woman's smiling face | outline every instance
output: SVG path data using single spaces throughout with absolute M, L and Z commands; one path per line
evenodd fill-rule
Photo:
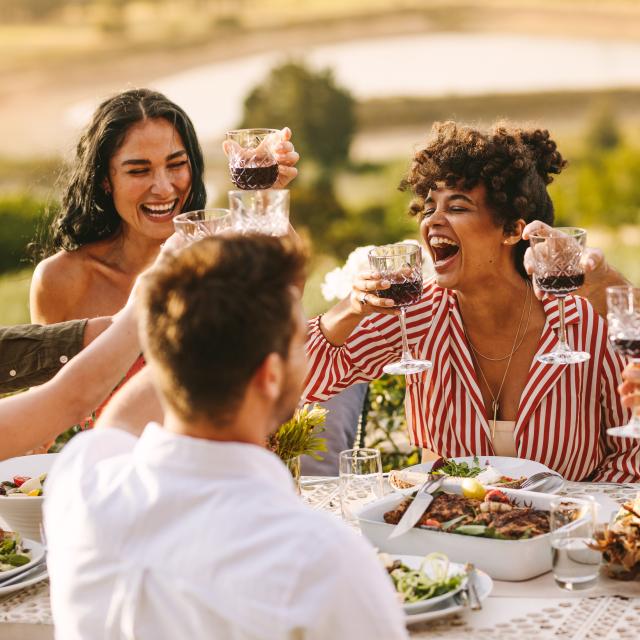
M 115 208 L 125 224 L 142 235 L 160 241 L 170 236 L 173 231 L 172 218 L 182 210 L 191 188 L 191 165 L 183 142 L 175 127 L 163 118 L 152 118 L 136 123 L 127 132 L 123 142 L 110 159 L 109 166 L 109 179 L 103 186 L 111 190 Z
M 503 231 L 503 227 L 497 223 L 486 201 L 486 188 L 481 184 L 467 191 L 438 184 L 436 189 L 430 190 L 426 199 L 420 227 L 421 235 L 431 254 L 434 264 L 437 284 L 445 288 L 461 290 L 477 284 L 485 284 L 492 276 L 499 275 L 506 268 L 514 269 L 511 236 Z

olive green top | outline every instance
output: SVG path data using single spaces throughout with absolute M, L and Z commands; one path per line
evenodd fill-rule
M 55 375 L 59 369 L 82 349 L 84 332 L 87 320 L 75 320 L 49 325 L 19 325 L 8 327 L 0 327 L 0 394 L 44 383 Z

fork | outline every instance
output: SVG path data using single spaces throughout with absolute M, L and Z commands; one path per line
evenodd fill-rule
M 531 475 L 527 480 L 523 482 L 519 489 L 525 489 L 529 488 L 533 486 L 537 486 L 545 480 L 550 477 L 556 477 L 561 478 L 558 474 L 551 472 L 541 472 Z

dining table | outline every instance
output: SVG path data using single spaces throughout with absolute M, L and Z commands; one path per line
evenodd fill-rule
M 567 591 L 556 586 L 551 572 L 526 581 L 512 582 L 494 580 L 493 589 L 479 612 L 466 608 L 441 618 L 409 626 L 409 635 L 413 638 L 445 639 L 462 638 L 501 640 L 596 640 L 632 639 L 640 637 L 640 581 L 625 581 L 608 578 L 603 567 L 596 586 L 586 591 Z M 0 640 L 51 640 L 54 636 L 50 604 L 48 579 L 0 599 Z M 310 508 L 324 510 L 340 518 L 339 478 L 335 477 L 302 477 L 301 496 Z M 612 484 L 607 483 L 567 482 L 558 493 L 569 497 L 592 496 L 597 500 L 613 501 L 619 505 L 634 498 L 640 490 L 640 483 Z

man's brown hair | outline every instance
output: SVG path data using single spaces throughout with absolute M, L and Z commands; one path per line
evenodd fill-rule
M 301 248 L 289 240 L 257 235 L 206 238 L 169 257 L 143 280 L 140 293 L 141 325 L 149 354 L 159 370 L 159 382 L 165 399 L 183 420 L 206 417 L 223 425 L 232 415 L 254 373 L 268 355 L 275 352 L 286 358 L 297 325 L 293 311 L 294 289 L 304 280 L 305 256 Z

